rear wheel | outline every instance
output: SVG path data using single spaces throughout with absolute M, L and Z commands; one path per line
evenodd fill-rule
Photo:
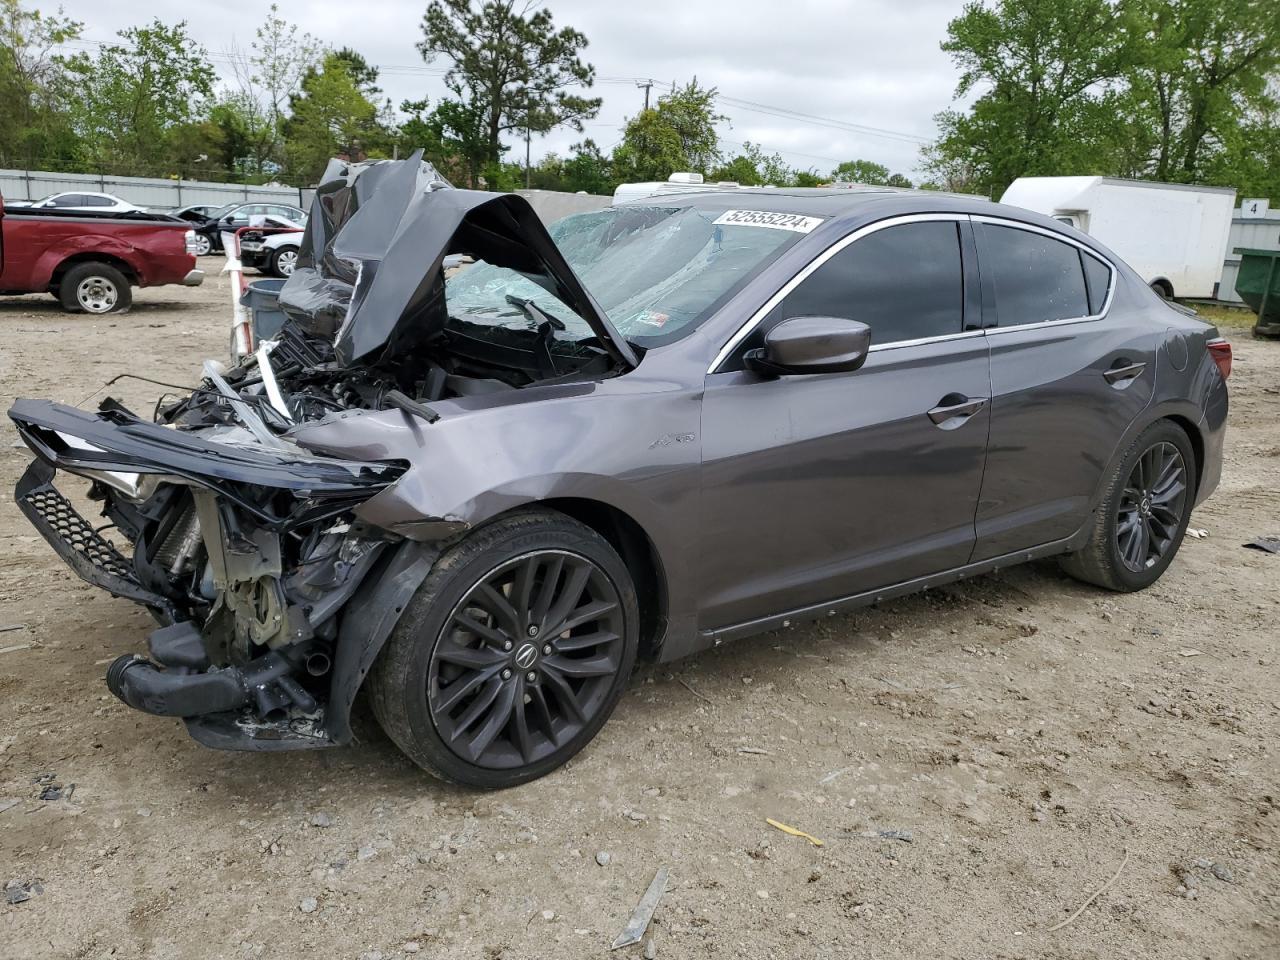
M 547 774 L 581 750 L 607 720 L 626 686 L 638 647 L 638 603 L 628 571 L 612 547 L 591 529 L 554 511 L 535 511 L 506 517 L 479 529 L 444 553 L 410 604 L 370 674 L 370 695 L 375 715 L 392 740 L 420 766 L 443 779 L 484 789 L 513 786 Z
M 212 243 L 210 239 L 207 235 L 200 233 L 195 233 L 194 244 L 194 252 L 196 256 L 204 256 L 209 255 L 212 251 Z
M 1090 539 L 1083 549 L 1062 559 L 1062 567 L 1073 577 L 1114 590 L 1127 592 L 1143 589 L 1156 581 L 1173 560 L 1185 534 L 1194 500 L 1195 456 L 1186 433 L 1173 423 L 1164 419 L 1148 427 L 1131 446 L 1117 468 L 1107 492 L 1096 513 Z
M 271 254 L 270 269 L 277 277 L 287 278 L 292 275 L 296 266 L 299 248 L 291 246 L 284 246 L 277 249 Z
M 128 309 L 131 304 L 131 289 L 127 278 L 115 267 L 100 262 L 87 262 L 75 265 L 64 274 L 58 283 L 59 299 L 67 311 L 101 314 Z

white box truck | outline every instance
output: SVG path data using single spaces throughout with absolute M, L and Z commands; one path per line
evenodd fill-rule
M 1235 189 L 1140 181 L 1091 176 L 1025 177 L 1013 181 L 1000 202 L 1039 212 L 1073 226 L 1110 248 L 1163 296 L 1185 298 L 1216 298 L 1235 204 Z

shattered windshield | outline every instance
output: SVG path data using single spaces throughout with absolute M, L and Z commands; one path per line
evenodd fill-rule
M 667 338 L 683 329 L 692 329 L 740 283 L 800 237 L 797 233 L 745 224 L 715 224 L 718 214 L 690 207 L 625 206 L 565 217 L 547 228 L 563 255 L 622 335 L 628 339 Z M 593 336 L 589 324 L 545 289 L 513 270 L 479 261 L 447 279 L 446 294 L 450 315 L 472 322 L 524 328 L 537 325 L 538 309 L 564 323 L 565 336 L 577 339 Z

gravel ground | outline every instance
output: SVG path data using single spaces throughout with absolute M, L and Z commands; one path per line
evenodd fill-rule
M 1233 331 L 1237 349 L 1225 475 L 1219 491 L 1192 519 L 1209 537 L 1188 541 L 1164 580 L 1140 595 L 1112 595 L 1070 581 L 1047 561 L 808 626 L 765 635 L 676 664 L 642 668 L 603 734 L 575 762 L 537 783 L 498 794 L 476 794 L 442 786 L 402 759 L 363 710 L 355 747 L 317 753 L 253 755 L 212 752 L 189 741 L 178 722 L 138 714 L 110 698 L 101 679 L 108 660 L 142 646 L 150 618 L 76 579 L 15 510 L 10 491 L 28 458 L 6 420 L 0 474 L 0 770 L 0 956 L 96 957 L 557 958 L 604 957 L 660 864 L 672 877 L 651 929 L 656 957 L 1274 958 L 1280 955 L 1280 681 L 1280 558 L 1240 547 L 1247 538 L 1280 531 L 1280 347 Z M 141 290 L 130 314 L 97 320 L 63 314 L 49 296 L 0 301 L 0 403 L 24 394 L 82 403 L 107 379 L 126 370 L 178 384 L 195 379 L 200 358 L 226 355 L 228 287 L 211 259 L 204 287 Z M 110 391 L 138 410 L 149 410 L 160 388 L 124 380 Z M 821 847 L 768 826 L 771 817 L 824 840 Z M 1059 926 L 1119 870 L 1113 883 L 1064 928 Z

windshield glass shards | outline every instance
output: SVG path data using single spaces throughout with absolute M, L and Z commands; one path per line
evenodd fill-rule
M 717 214 L 693 208 L 626 205 L 562 218 L 547 229 L 571 267 L 623 336 L 631 340 L 666 339 L 697 324 L 745 279 L 799 238 L 796 233 L 744 224 L 715 223 Z M 589 325 L 565 304 L 516 271 L 480 261 L 450 277 L 445 284 L 449 313 L 470 322 L 523 328 L 537 325 L 529 307 L 563 322 L 566 337 L 577 339 L 591 336 Z

